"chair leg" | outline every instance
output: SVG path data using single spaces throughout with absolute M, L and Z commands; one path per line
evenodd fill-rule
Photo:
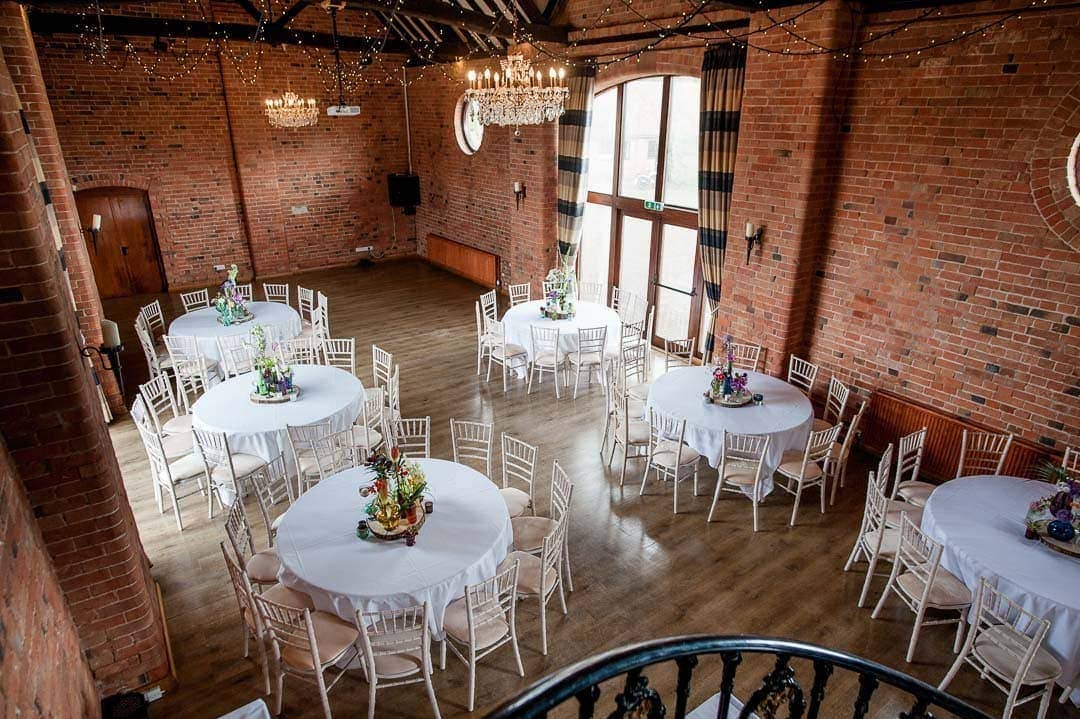
M 441 719 L 441 714 L 438 705 L 433 685 L 430 671 L 424 670 L 424 681 L 430 704 L 432 708 L 434 719 Z M 372 702 L 372 707 L 374 707 L 374 702 Z
M 803 488 L 802 482 L 800 481 L 797 486 L 792 513 L 789 526 L 794 526 Z
M 955 677 L 962 665 L 966 656 L 966 651 L 962 651 L 960 655 L 957 657 L 947 673 L 938 686 L 939 691 L 945 691 L 948 686 Z
M 647 458 L 646 465 L 639 491 L 639 496 L 643 496 L 645 487 L 648 477 L 649 471 L 652 466 L 651 460 L 651 456 Z M 659 470 L 657 470 L 658 476 L 659 474 Z M 625 460 L 624 463 L 625 466 Z
M 574 591 L 573 587 L 569 555 L 568 542 L 564 542 L 563 549 L 563 560 L 565 567 L 565 572 L 568 591 L 572 592 Z
M 1039 705 L 1039 707 L 1036 719 L 1045 719 L 1052 698 L 1052 694 L 1054 686 L 1053 682 L 1049 682 L 1045 687 L 1043 695 Z
M 532 389 L 533 381 L 536 371 L 536 367 L 535 363 L 531 363 L 527 368 L 528 380 L 527 390 L 527 394 L 531 394 Z
M 724 483 L 722 473 L 718 478 L 710 508 L 707 518 L 707 523 L 712 521 L 715 509 Z
M 493 353 L 489 353 L 488 358 L 487 365 L 487 369 L 486 373 L 485 382 L 490 382 L 490 377 L 493 361 Z
M 906 656 L 906 662 L 911 663 L 914 658 L 915 650 L 922 627 L 925 616 L 925 608 L 921 603 L 917 612 Z
M 261 638 L 256 637 L 259 644 L 260 652 L 260 658 L 264 679 L 264 692 L 268 697 L 272 692 L 271 685 L 269 667 L 269 656 L 266 649 L 266 642 Z M 247 650 L 247 629 L 245 626 L 245 657 Z
M 573 392 L 573 398 L 576 399 L 577 397 L 579 383 L 581 370 L 580 360 L 576 367 Z
M 826 505 L 826 486 L 823 480 L 819 486 L 820 492 L 820 513 L 823 514 L 825 513 Z
M 849 571 L 856 561 L 861 553 L 862 541 L 862 527 L 860 527 L 859 533 L 854 546 L 844 567 L 844 572 Z
M 619 486 L 623 488 L 625 480 L 626 468 L 629 458 L 629 454 L 628 447 L 624 445 L 623 448 L 623 454 Z M 614 456 L 614 448 L 611 455 Z
M 964 634 L 964 630 L 966 626 L 965 616 L 966 608 L 959 611 L 959 619 L 957 623 L 957 630 L 953 648 L 954 654 L 958 653 L 961 647 Z
M 523 677 L 525 676 L 523 665 L 521 658 L 517 635 L 516 628 L 516 619 L 511 625 L 511 642 L 519 675 Z
M 323 674 L 323 668 L 319 667 L 315 673 L 318 687 L 325 717 L 325 719 L 332 719 L 332 714 L 328 698 L 327 690 L 325 684 Z
M 275 665 L 277 684 L 277 688 L 275 700 L 275 707 L 274 712 L 275 716 L 280 716 L 282 712 L 283 697 L 284 673 L 281 667 L 281 662 L 280 657 L 275 656 Z
M 548 652 L 547 641 L 546 603 L 543 596 L 539 595 L 540 605 L 540 620 L 542 640 L 542 655 L 546 656 Z
M 471 645 L 469 649 L 468 674 L 468 711 L 471 712 L 474 710 L 475 702 L 476 678 L 476 663 L 475 650 Z
M 1073 686 L 1066 686 L 1062 691 L 1059 701 L 1060 704 L 1065 704 L 1069 699 L 1073 691 Z
M 752 509 L 753 529 L 754 533 L 758 531 L 758 505 L 759 503 L 756 497 L 752 497 Z
M 861 593 L 857 605 L 859 608 L 863 607 L 871 585 L 874 574 L 874 570 L 878 561 L 878 555 L 874 554 L 870 559 Z
M 443 639 L 440 643 L 440 670 L 445 672 L 446 666 L 446 660 L 447 648 L 446 646 L 447 640 Z

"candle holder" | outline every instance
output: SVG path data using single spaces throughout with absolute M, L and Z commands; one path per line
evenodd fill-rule
M 763 227 L 757 227 L 756 230 L 752 223 L 748 222 L 745 229 L 745 238 L 747 243 L 746 258 L 746 265 L 749 265 L 751 253 L 755 245 L 759 248 L 762 246 Z

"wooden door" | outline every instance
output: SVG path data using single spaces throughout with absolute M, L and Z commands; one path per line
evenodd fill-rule
M 78 191 L 75 195 L 81 226 L 101 299 L 165 292 L 166 284 L 146 192 L 137 189 L 116 187 L 107 187 Z M 96 237 L 87 228 L 91 227 L 93 214 L 101 215 L 101 228 Z

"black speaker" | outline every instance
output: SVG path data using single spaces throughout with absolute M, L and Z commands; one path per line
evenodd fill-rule
M 420 193 L 419 176 L 409 173 L 392 173 L 387 176 L 389 201 L 391 207 L 403 207 L 408 208 L 418 206 L 420 202 Z

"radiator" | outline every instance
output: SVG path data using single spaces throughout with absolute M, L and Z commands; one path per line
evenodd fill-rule
M 500 272 L 500 256 L 433 234 L 427 234 L 426 239 L 426 259 L 431 263 L 453 273 L 471 280 L 487 288 L 498 288 Z
M 959 459 L 963 430 L 999 432 L 1003 431 L 951 415 L 926 405 L 904 398 L 885 390 L 875 390 L 872 394 L 862 435 L 863 446 L 874 452 L 881 453 L 890 442 L 896 444 L 900 437 L 924 427 L 928 429 L 921 470 L 921 478 L 944 481 L 955 477 Z M 1034 443 L 1014 437 L 1002 471 L 1004 475 L 1033 478 L 1035 467 L 1044 460 L 1054 460 L 1051 450 Z

